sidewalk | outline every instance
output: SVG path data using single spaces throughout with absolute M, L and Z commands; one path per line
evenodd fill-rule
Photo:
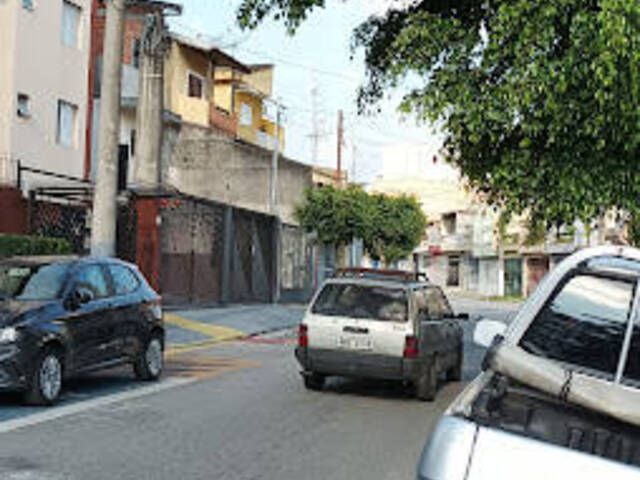
M 243 338 L 272 331 L 293 327 L 299 323 L 304 313 L 305 306 L 299 305 L 260 304 L 262 305 L 242 305 L 220 308 L 187 309 L 164 312 L 164 317 L 167 335 L 167 345 L 169 351 L 178 351 L 191 348 L 210 345 L 215 343 Z

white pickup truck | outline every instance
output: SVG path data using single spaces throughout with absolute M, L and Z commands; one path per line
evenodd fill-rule
M 478 322 L 474 335 L 476 343 L 490 347 L 483 365 L 484 372 L 470 384 L 446 411 L 428 440 L 418 467 L 417 479 L 421 480 L 580 479 L 585 480 L 624 479 L 640 479 L 640 249 L 610 246 L 582 250 L 572 255 L 549 273 L 522 307 L 508 328 L 499 322 L 485 320 Z
M 458 320 L 467 319 L 469 315 L 455 315 L 441 288 L 402 272 L 351 270 L 346 274 L 326 281 L 311 302 L 299 328 L 299 344 L 295 352 L 302 369 L 305 387 L 316 390 L 322 389 L 327 376 L 360 377 L 403 381 L 414 386 L 417 398 L 432 401 L 436 395 L 439 377 L 443 374 L 450 380 L 460 380 L 463 360 L 463 330 Z

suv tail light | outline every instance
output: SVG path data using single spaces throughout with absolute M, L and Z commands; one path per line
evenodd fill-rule
M 308 328 L 306 324 L 301 324 L 299 325 L 298 336 L 298 346 L 301 347 L 308 347 Z
M 414 335 L 410 335 L 405 337 L 405 344 L 403 352 L 403 358 L 417 358 L 419 354 L 418 340 Z

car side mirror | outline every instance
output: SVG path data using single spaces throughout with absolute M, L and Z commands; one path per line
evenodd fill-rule
M 485 348 L 489 348 L 493 344 L 495 337 L 504 335 L 508 325 L 498 321 L 486 319 L 482 319 L 477 324 L 475 328 L 473 337 L 474 339 L 474 343 Z
M 71 310 L 76 310 L 82 305 L 90 302 L 94 299 L 94 295 L 92 291 L 85 287 L 76 287 L 70 293 L 66 300 L 66 307 Z

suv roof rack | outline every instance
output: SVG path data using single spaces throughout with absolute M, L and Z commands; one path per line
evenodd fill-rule
M 334 277 L 343 278 L 370 278 L 382 280 L 409 282 L 416 282 L 421 281 L 428 282 L 428 278 L 425 272 L 410 272 L 399 270 L 381 270 L 368 268 L 350 267 L 336 270 Z

